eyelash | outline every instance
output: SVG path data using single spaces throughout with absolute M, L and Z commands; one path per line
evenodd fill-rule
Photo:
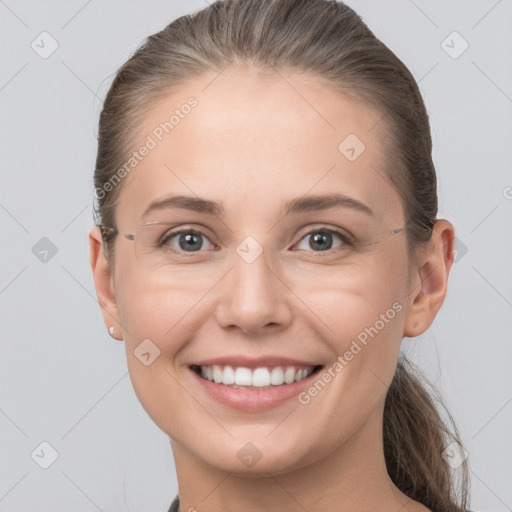
M 324 227 L 320 227 L 312 230 L 305 234 L 294 246 L 299 244 L 303 240 L 309 236 L 319 233 L 330 233 L 338 236 L 343 244 L 339 247 L 322 251 L 316 251 L 310 250 L 309 253 L 319 257 L 328 256 L 343 250 L 354 245 L 353 243 L 345 233 L 340 230 Z M 158 243 L 160 248 L 167 244 L 173 238 L 184 233 L 197 235 L 203 237 L 209 241 L 214 245 L 218 247 L 216 243 L 211 241 L 208 237 L 199 231 L 191 228 L 182 228 L 177 231 L 171 231 L 163 235 Z M 168 249 L 186 257 L 192 256 L 205 251 L 203 250 L 187 252 L 173 247 L 167 246 Z

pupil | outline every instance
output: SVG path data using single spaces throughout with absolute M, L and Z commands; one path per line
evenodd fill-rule
M 180 247 L 184 250 L 192 250 L 201 248 L 201 242 L 200 237 L 194 234 L 182 234 L 179 239 L 179 243 Z
M 316 249 L 321 251 L 330 249 L 332 242 L 332 234 L 324 232 L 320 232 L 312 236 L 310 240 L 310 245 L 312 249 Z M 315 244 L 317 245 L 315 248 Z

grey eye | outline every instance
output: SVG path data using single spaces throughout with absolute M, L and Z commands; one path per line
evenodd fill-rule
M 302 238 L 296 247 L 303 250 L 312 250 L 316 252 L 325 251 L 342 246 L 349 243 L 348 239 L 343 234 L 330 230 L 322 229 L 320 230 L 312 231 Z M 333 242 L 336 237 L 342 242 L 333 247 Z M 307 247 L 302 246 L 300 245 L 306 243 Z
M 168 245 L 177 250 L 182 250 L 186 252 L 195 252 L 212 246 L 212 244 L 210 240 L 200 233 L 195 231 L 188 230 L 171 233 L 162 241 L 162 246 Z M 176 246 L 174 239 L 177 239 L 178 246 Z

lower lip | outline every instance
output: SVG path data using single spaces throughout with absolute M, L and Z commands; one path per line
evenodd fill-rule
M 318 374 L 318 370 L 306 378 L 300 381 L 285 385 L 277 386 L 275 388 L 262 390 L 253 390 L 233 388 L 225 385 L 215 383 L 201 377 L 194 370 L 190 370 L 203 388 L 212 398 L 225 405 L 238 409 L 248 411 L 259 411 L 269 409 L 275 407 L 292 398 L 297 396 L 303 389 L 309 386 L 312 381 Z

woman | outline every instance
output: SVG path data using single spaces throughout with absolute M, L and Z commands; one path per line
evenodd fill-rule
M 176 20 L 149 39 L 118 72 L 106 98 L 100 120 L 96 171 L 97 225 L 89 234 L 90 258 L 99 302 L 110 336 L 125 341 L 131 379 L 139 401 L 156 424 L 170 436 L 180 491 L 169 510 L 246 511 L 467 511 L 467 467 L 455 426 L 453 434 L 445 427 L 432 398 L 399 350 L 403 336 L 416 337 L 429 327 L 444 301 L 454 247 L 454 228 L 448 221 L 437 219 L 436 181 L 428 116 L 416 83 L 404 64 L 376 38 L 350 7 L 328 0 L 228 0 Z M 461 494 L 457 498 L 452 479 L 462 478 Z

